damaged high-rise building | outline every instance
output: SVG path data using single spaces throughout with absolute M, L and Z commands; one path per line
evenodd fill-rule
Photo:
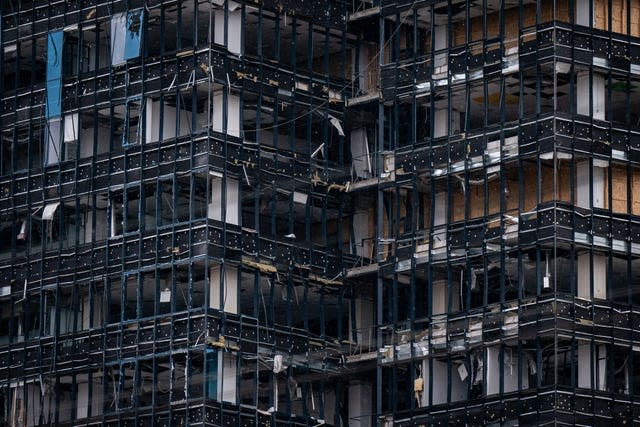
M 13 427 L 45 425 L 176 426 L 502 426 L 639 424 L 640 414 L 640 0 L 477 0 L 473 1 L 393 0 L 0 0 L 0 425 Z

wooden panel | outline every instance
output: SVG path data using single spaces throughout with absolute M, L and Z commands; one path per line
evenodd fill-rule
M 404 232 L 404 226 L 406 221 L 407 215 L 407 199 L 406 190 L 400 190 L 406 194 L 402 195 L 402 194 L 398 197 L 400 198 L 399 203 L 399 211 L 400 211 L 398 219 L 398 224 L 400 228 L 399 232 L 400 234 Z M 394 210 L 396 205 L 394 204 Z
M 523 177 L 526 184 L 523 193 L 523 203 L 524 211 L 528 212 L 534 209 L 537 205 L 538 180 L 537 175 L 536 165 L 528 163 L 523 167 L 524 173 Z M 514 196 L 518 196 L 517 192 Z
M 350 234 L 349 221 L 349 217 L 344 217 L 342 220 L 342 243 L 344 247 L 348 247 L 350 242 Z
M 484 185 L 470 185 L 469 194 L 469 212 L 470 218 L 476 218 L 484 216 Z
M 487 187 L 488 198 L 487 209 L 488 214 L 492 215 L 496 214 L 500 212 L 500 198 L 501 194 L 500 189 L 500 176 L 495 176 L 488 182 Z
M 507 178 L 505 185 L 509 192 L 501 192 L 500 179 L 497 175 L 481 184 L 469 184 L 464 194 L 459 183 L 454 182 L 451 188 L 453 193 L 451 199 L 452 218 L 453 222 L 465 220 L 465 210 L 470 220 L 500 213 L 501 196 L 504 195 L 505 207 L 506 211 L 518 211 L 520 201 L 520 193 L 518 177 Z M 537 174 L 537 168 L 535 164 L 524 164 L 523 169 L 525 187 L 523 191 L 523 204 L 521 212 L 527 212 L 536 208 L 538 182 L 540 182 L 541 202 L 561 201 L 572 204 L 571 189 L 571 163 L 560 160 L 554 184 L 554 170 L 551 163 L 542 164 L 540 180 Z M 426 229 L 430 224 L 430 196 L 426 194 L 423 203 L 423 212 Z M 485 212 L 485 184 L 488 198 Z M 640 172 L 637 178 L 637 186 L 640 191 Z M 640 196 L 636 202 L 638 211 L 640 212 Z
M 428 229 L 431 225 L 431 211 L 432 213 L 431 204 L 431 198 L 430 194 L 422 194 L 422 205 L 423 219 L 424 229 Z
M 628 9 L 628 0 L 611 0 L 611 32 L 626 34 L 630 32 L 627 23 Z M 594 27 L 603 30 L 608 30 L 609 26 L 609 0 L 596 0 L 594 3 Z M 640 0 L 631 0 L 630 34 L 636 37 L 640 36 Z
M 465 216 L 465 195 L 460 184 L 458 182 L 454 182 L 451 187 L 453 192 L 452 203 L 452 222 L 460 221 L 464 220 Z
M 571 171 L 569 163 L 565 162 L 559 162 L 556 177 L 555 176 L 556 181 L 554 185 L 554 170 L 552 166 L 547 164 L 542 165 L 542 175 L 541 202 L 560 201 L 571 203 L 571 188 L 570 183 Z M 531 182 L 525 178 L 526 183 Z
M 611 31 L 616 33 L 629 34 L 635 37 L 640 37 L 640 0 L 630 0 L 630 8 L 627 0 L 611 0 Z M 515 7 L 504 11 L 505 33 L 505 44 L 507 48 L 517 44 L 519 31 L 518 24 L 519 9 Z M 609 30 L 609 0 L 594 0 L 594 27 L 603 30 Z M 470 43 L 484 40 L 483 25 L 484 20 L 481 15 L 470 20 Z M 569 0 L 556 0 L 555 20 L 563 22 L 569 22 L 571 18 L 569 12 Z M 499 11 L 487 15 L 487 38 L 499 36 Z M 523 9 L 523 28 L 534 26 L 536 22 L 536 4 L 526 4 Z M 546 0 L 540 3 L 540 23 L 550 22 L 554 19 L 553 1 Z M 453 42 L 456 47 L 465 43 L 466 30 L 464 20 L 454 23 L 453 32 Z M 630 9 L 630 28 L 626 20 Z
M 519 183 L 517 177 L 513 179 L 508 179 L 506 185 L 507 185 L 505 195 L 506 207 L 507 211 L 518 210 L 519 206 Z
M 611 195 L 612 211 L 618 213 L 628 213 L 627 202 L 627 172 L 626 167 L 617 165 L 611 167 Z M 605 184 L 605 194 L 609 191 L 609 186 Z M 608 203 L 609 198 L 605 197 L 605 207 Z
M 555 199 L 554 191 L 553 172 L 553 168 L 547 164 L 543 164 L 541 167 L 541 202 L 549 202 Z
M 627 171 L 627 166 L 615 165 L 611 167 L 611 208 L 613 213 L 629 213 L 627 200 L 628 196 L 628 185 L 631 184 L 631 214 L 640 215 L 640 168 L 631 168 L 629 178 Z M 605 187 L 605 208 L 609 208 L 609 192 L 608 177 L 606 174 L 607 184 Z
M 640 169 L 636 168 L 633 168 L 632 171 L 631 183 L 632 189 L 631 187 L 632 193 L 632 214 L 636 215 L 640 215 Z
M 571 165 L 567 162 L 561 162 L 558 169 L 557 181 L 558 185 L 558 200 L 565 202 L 570 203 L 572 202 L 571 193 Z
M 630 19 L 631 31 L 631 35 L 636 37 L 640 37 L 640 0 L 632 0 L 631 5 L 631 15 Z

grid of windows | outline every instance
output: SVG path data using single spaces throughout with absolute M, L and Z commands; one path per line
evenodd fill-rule
M 0 17 L 0 422 L 12 426 L 134 423 L 138 424 L 279 425 L 594 425 L 637 422 L 640 408 L 640 141 L 640 0 L 356 1 L 108 0 L 1 0 Z

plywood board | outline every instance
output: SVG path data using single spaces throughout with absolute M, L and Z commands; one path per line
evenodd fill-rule
M 633 168 L 632 171 L 631 183 L 632 189 L 632 214 L 636 215 L 640 215 L 640 169 L 636 168 Z
M 630 9 L 628 0 L 611 0 L 611 8 L 609 8 L 609 0 L 594 0 L 594 9 L 593 13 L 594 21 L 594 27 L 605 31 L 609 30 L 609 18 L 611 18 L 611 24 L 610 31 L 617 33 L 628 34 L 636 37 L 640 36 L 640 0 L 630 0 Z M 628 18 L 630 10 L 630 28 L 628 25 Z
M 504 10 L 504 39 L 505 47 L 517 46 L 520 29 L 518 26 L 519 22 L 519 8 L 515 7 Z M 484 16 L 479 16 L 469 20 L 470 30 L 470 38 L 469 42 L 476 42 L 485 39 L 484 32 Z M 498 37 L 500 34 L 500 12 L 496 11 L 487 15 L 486 21 L 487 29 L 486 28 L 487 38 Z M 536 25 L 536 4 L 528 4 L 523 6 L 522 22 L 524 28 L 531 27 Z M 552 22 L 554 16 L 553 1 L 546 0 L 540 3 L 540 23 Z M 453 37 L 454 45 L 461 45 L 465 43 L 466 31 L 466 23 L 462 21 L 454 23 L 454 33 Z M 556 19 L 567 22 L 569 17 L 568 10 L 568 4 L 559 0 L 556 4 Z
M 627 172 L 626 167 L 618 165 L 611 167 L 611 208 L 613 212 L 620 213 L 628 213 L 627 200 Z M 605 207 L 608 207 L 609 199 L 608 195 L 609 185 L 605 185 Z M 605 179 L 608 179 L 607 175 L 605 173 Z
M 611 206 L 612 212 L 625 214 L 630 213 L 634 215 L 640 215 L 640 169 L 635 167 L 630 168 L 628 173 L 626 165 L 615 165 L 611 167 L 611 186 L 609 187 L 608 176 L 605 172 L 605 208 L 609 209 L 609 188 L 611 189 Z M 631 187 L 631 211 L 629 211 L 629 206 L 627 202 L 629 193 L 628 188 L 629 184 Z

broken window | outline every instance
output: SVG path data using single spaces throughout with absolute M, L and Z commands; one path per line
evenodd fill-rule
M 57 294 L 51 293 L 45 293 L 45 299 L 46 311 L 45 328 L 44 335 L 60 336 L 77 330 L 78 326 L 77 320 L 82 319 L 81 307 L 74 307 L 72 291 L 67 288 Z
M 46 166 L 59 163 L 63 159 L 62 146 L 61 142 L 62 138 L 62 121 L 59 117 L 48 120 L 45 139 L 46 140 L 45 163 Z
M 372 176 L 372 162 L 369 147 L 368 137 L 366 128 L 359 128 L 351 131 L 351 139 L 350 143 L 353 173 L 356 178 L 367 179 Z
M 156 193 L 158 197 L 156 200 L 158 205 L 157 226 L 171 225 L 174 221 L 175 209 L 175 203 L 173 183 L 173 179 L 163 179 L 158 181 L 157 189 Z M 153 203 L 154 199 L 148 198 L 146 200 Z M 152 212 L 154 207 L 146 207 L 148 208 L 152 208 Z
M 99 371 L 95 372 L 89 372 L 85 374 L 76 375 L 75 380 L 77 385 L 76 418 L 78 419 L 100 415 L 103 411 L 104 399 L 104 386 L 102 382 L 102 372 Z
M 576 353 L 577 369 L 577 379 L 578 387 L 588 388 L 603 391 L 607 390 L 607 384 L 608 380 L 607 369 L 608 345 L 589 341 L 578 340 Z M 566 359 L 567 351 L 559 353 L 564 356 L 563 360 Z M 564 384 L 570 385 L 565 380 Z
M 124 106 L 124 126 L 122 140 L 122 146 L 125 147 L 142 143 L 142 137 L 144 130 L 144 118 L 143 113 L 144 107 L 143 98 L 139 97 L 134 97 L 127 100 Z
M 4 73 L 3 78 L 3 88 L 6 90 L 11 90 L 23 85 L 18 79 L 21 77 L 21 73 L 16 73 L 16 69 L 18 66 L 18 42 L 4 48 L 2 58 L 4 65 L 3 69 Z
M 175 179 L 175 192 L 174 205 L 172 206 L 174 221 L 181 222 L 189 221 L 190 217 L 189 213 L 191 197 L 191 183 L 190 176 Z
M 608 387 L 610 391 L 617 394 L 629 394 L 631 389 L 629 380 L 632 351 L 627 347 L 614 345 L 609 347 L 612 350 L 613 354 L 609 359 L 609 365 L 607 368 L 612 382 L 611 387 Z M 613 375 L 610 375 L 611 369 L 613 369 Z
M 194 12 L 197 18 L 194 30 L 195 36 L 194 46 L 203 46 L 210 42 L 209 35 L 211 27 L 210 23 L 214 18 L 214 10 L 209 3 L 202 2 L 197 5 L 197 8 Z
M 40 84 L 46 81 L 47 61 L 46 63 L 47 36 L 32 38 L 24 36 L 20 40 L 13 44 L 4 47 L 3 56 L 3 78 L 4 90 L 12 90 L 34 85 Z
M 29 235 L 28 230 L 28 220 L 26 212 L 15 215 L 5 214 L 0 216 L 0 258 L 9 258 L 9 257 L 24 253 Z
M 4 345 L 15 342 L 21 331 L 21 323 L 20 318 L 21 308 L 21 304 L 2 304 L 0 310 L 0 343 Z
M 201 129 L 206 126 L 207 120 L 204 107 L 204 100 L 196 100 L 193 104 L 190 97 L 184 97 L 181 92 L 179 96 L 164 96 L 160 100 L 146 99 L 145 112 L 147 126 L 145 140 L 147 143 L 161 140 L 165 140 L 194 133 L 196 129 Z
M 488 395 L 518 391 L 520 386 L 523 389 L 528 388 L 528 376 L 524 375 L 519 379 L 520 366 L 517 348 L 505 346 L 491 346 L 486 349 L 486 394 Z
M 104 318 L 103 312 L 104 291 L 102 287 L 92 282 L 91 284 L 79 286 L 78 295 L 80 307 L 78 310 L 81 316 L 78 320 L 79 328 L 83 330 L 102 327 Z
M 206 398 L 211 399 L 218 399 L 218 371 L 219 359 L 223 359 L 219 355 L 217 349 L 206 348 L 205 353 L 205 364 L 203 372 L 204 374 L 204 385 Z
M 482 383 L 482 373 L 481 362 L 472 357 L 470 365 L 462 358 L 442 359 L 424 359 L 417 367 L 413 383 L 409 384 L 411 393 L 416 401 L 416 406 L 420 407 L 464 400 L 466 399 L 470 381 L 472 386 Z M 450 393 L 447 386 L 448 382 L 451 384 Z M 447 367 L 450 363 L 451 368 Z
M 240 116 L 240 98 L 235 94 L 220 90 L 213 92 L 212 120 L 213 132 L 225 133 L 237 137 L 241 137 L 242 131 Z
M 220 221 L 225 221 L 231 224 L 239 225 L 240 209 L 239 181 L 228 176 L 223 178 L 219 173 L 211 171 L 210 174 L 210 185 L 211 195 L 209 199 L 208 210 L 208 218 Z
M 144 9 L 137 9 L 112 15 L 111 20 L 111 65 L 118 65 L 124 63 L 128 60 L 136 58 L 140 55 L 141 38 L 144 19 Z
M 155 303 L 155 314 L 158 315 L 170 313 L 172 311 L 173 303 L 175 297 L 185 297 L 185 294 L 177 295 L 175 292 L 175 287 L 174 272 L 170 269 L 164 268 L 156 270 L 153 279 L 147 278 L 147 280 L 152 280 L 148 287 L 153 290 L 153 299 L 149 295 L 146 300 L 153 300 Z
M 77 76 L 80 72 L 84 72 L 89 62 L 90 56 L 89 46 L 81 45 L 78 30 L 71 31 L 65 32 L 64 43 L 62 55 L 62 75 L 65 77 Z
M 380 71 L 378 55 L 378 44 L 372 41 L 360 40 L 356 47 L 351 50 L 353 58 L 347 57 L 347 69 L 353 62 L 353 79 L 358 82 L 357 91 L 353 94 L 356 96 L 365 96 L 380 90 Z
M 81 214 L 85 225 L 84 229 L 85 231 L 84 242 L 93 242 L 105 240 L 109 235 L 108 206 L 108 195 L 104 194 L 98 194 L 93 197 L 84 204 L 82 204 Z
M 243 27 L 241 20 L 242 16 L 242 5 L 233 1 L 224 1 L 224 7 L 214 9 L 213 35 L 214 43 L 225 46 L 229 52 L 239 55 L 242 53 L 242 46 L 241 46 Z
M 214 264 L 209 271 L 209 283 L 210 287 L 209 292 L 209 307 L 233 313 L 239 313 L 239 306 L 238 308 L 239 301 L 238 270 L 235 266 L 227 264 Z
M 143 296 L 138 294 L 143 290 L 140 275 L 137 273 L 124 273 L 123 280 L 121 287 L 121 291 L 120 302 L 122 306 L 122 321 L 135 320 L 141 317 L 141 305 Z
M 11 342 L 22 342 L 40 336 L 42 327 L 45 323 L 45 319 L 42 317 L 47 315 L 40 312 L 40 296 L 26 293 L 22 299 L 17 303 L 13 309 L 12 315 L 14 318 L 10 323 L 11 333 L 15 332 L 16 336 L 9 338 Z M 49 331 L 45 330 L 42 335 L 48 335 Z M 17 330 L 15 329 L 17 323 Z
M 324 76 L 328 76 L 337 79 L 349 79 L 352 73 L 353 67 L 352 61 L 348 60 L 345 50 L 345 46 L 342 42 L 346 34 L 342 31 L 334 29 L 330 29 L 314 26 L 313 29 L 313 40 L 314 48 L 312 52 L 324 53 L 313 58 L 312 67 L 315 72 L 320 73 Z
M 139 230 L 141 210 L 140 203 L 141 191 L 139 186 L 129 187 L 123 191 L 115 192 L 111 193 L 109 197 L 110 233 L 111 238 L 122 234 Z M 153 217 L 155 226 L 155 216 L 151 216 Z
M 45 250 L 55 249 L 59 247 L 67 247 L 75 245 L 78 243 L 84 243 L 85 233 L 85 229 L 83 219 L 83 215 L 76 216 L 76 204 L 70 201 L 62 203 L 58 202 L 50 202 L 34 210 L 30 219 L 31 226 L 30 230 L 24 230 L 30 237 L 31 250 L 35 250 L 38 244 L 44 243 Z
M 179 203 L 178 207 L 179 211 L 179 218 L 185 218 L 185 211 L 189 212 L 189 200 L 193 208 L 191 220 L 205 219 L 207 216 L 207 171 L 200 172 L 194 171 L 192 175 L 192 188 L 188 193 L 182 183 L 179 184 Z
M 14 151 L 21 151 L 15 158 L 18 159 L 25 165 L 29 157 L 27 148 L 29 144 L 24 144 L 26 149 L 19 150 L 19 145 L 15 143 L 15 150 L 12 150 L 13 145 L 13 129 L 8 131 L 6 130 L 2 131 L 0 135 L 0 175 L 6 175 L 11 173 L 14 155 Z M 21 167 L 17 167 L 16 170 L 22 169 Z
M 171 312 L 182 312 L 192 308 L 194 303 L 199 301 L 201 307 L 204 300 L 203 295 L 199 295 L 199 298 L 191 298 L 193 288 L 192 283 L 190 280 L 190 272 L 188 266 L 178 266 L 174 269 L 173 276 L 174 280 L 171 298 Z M 160 293 L 161 303 L 166 300 L 166 292 L 163 300 L 162 296 L 162 293 Z M 203 284 L 199 284 L 202 286 L 197 290 L 200 292 L 204 291 Z M 204 274 L 204 270 L 200 270 L 200 274 Z M 192 277 L 197 277 L 194 272 Z
M 79 154 L 80 158 L 86 158 L 91 156 L 104 154 L 109 152 L 111 147 L 111 133 L 109 119 L 108 109 L 106 110 L 91 110 L 87 112 L 84 111 L 79 114 L 80 128 L 78 131 L 79 135 Z
M 64 160 L 78 158 L 78 144 L 79 136 L 78 117 L 78 113 L 64 114 L 63 131 L 64 155 Z
M 94 71 L 106 67 L 111 63 L 110 56 L 109 29 L 109 22 L 97 22 L 94 24 L 84 24 L 81 33 L 82 45 L 78 46 L 80 59 L 80 71 L 84 73 Z
M 160 6 L 147 9 L 148 17 L 146 21 L 147 29 L 147 34 L 163 34 L 163 37 L 146 37 L 145 44 L 145 50 L 149 57 L 154 57 L 171 52 L 175 52 L 176 48 L 177 34 L 179 27 L 177 17 L 177 9 L 174 4 L 163 4 Z M 187 8 L 194 3 L 186 2 L 180 6 Z M 201 3 L 201 6 L 211 7 L 208 3 Z M 208 15 L 205 21 L 209 22 Z

